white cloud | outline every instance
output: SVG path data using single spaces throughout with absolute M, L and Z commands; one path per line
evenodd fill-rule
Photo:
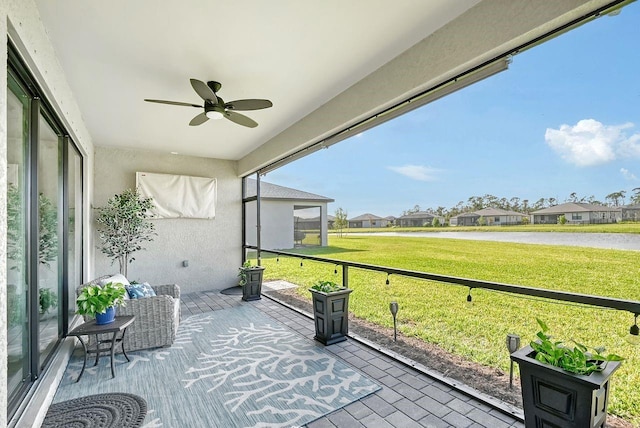
M 621 167 L 620 172 L 626 180 L 633 181 L 637 181 L 638 179 L 636 175 L 632 173 L 628 170 L 624 168 L 622 168 Z
M 640 157 L 640 133 L 635 133 L 629 136 L 624 131 L 634 127 L 634 123 L 627 123 L 620 125 L 605 125 L 595 119 L 582 119 L 574 126 L 564 124 L 558 129 L 547 128 L 545 135 L 545 142 L 567 162 L 580 166 L 592 166 L 607 163 L 619 159 Z
M 390 170 L 410 178 L 414 180 L 430 182 L 438 180 L 439 169 L 418 165 L 406 165 L 402 166 L 390 166 L 386 168 Z

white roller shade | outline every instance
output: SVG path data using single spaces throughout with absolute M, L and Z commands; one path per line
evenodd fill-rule
M 143 196 L 153 198 L 153 212 L 154 218 L 190 218 L 211 219 L 215 217 L 216 188 L 216 178 L 210 178 L 140 172 L 136 172 L 136 180 L 138 189 Z

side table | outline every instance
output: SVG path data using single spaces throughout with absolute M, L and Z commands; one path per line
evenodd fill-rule
M 115 377 L 114 362 L 114 353 L 117 342 L 121 344 L 123 354 L 128 361 L 130 361 L 125 351 L 123 341 L 126 330 L 135 320 L 135 316 L 117 316 L 114 322 L 102 325 L 97 325 L 95 320 L 84 323 L 72 330 L 68 335 L 77 337 L 81 343 L 84 351 L 84 356 L 83 367 L 76 381 L 78 383 L 84 372 L 86 365 L 88 353 L 96 353 L 96 360 L 94 366 L 98 364 L 101 352 L 110 350 L 111 364 L 111 373 L 113 378 Z M 96 342 L 95 349 L 89 348 L 81 336 L 90 336 L 95 335 Z M 98 335 L 112 333 L 112 338 L 100 340 Z M 116 336 L 121 332 L 120 338 Z M 101 346 L 106 343 L 109 346 Z

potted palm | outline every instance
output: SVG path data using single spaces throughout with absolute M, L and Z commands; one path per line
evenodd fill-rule
M 97 285 L 88 285 L 81 290 L 76 300 L 77 306 L 77 313 L 91 317 L 95 317 L 98 325 L 108 324 L 114 321 L 115 317 L 115 306 L 124 306 L 126 290 L 122 283 L 117 283 L 109 282 L 103 286 Z
M 247 301 L 261 300 L 261 291 L 264 267 L 252 265 L 248 259 L 239 269 L 238 275 L 239 279 L 238 284 L 242 287 L 243 295 L 242 300 Z
M 318 281 L 308 290 L 312 293 L 312 298 L 315 326 L 315 334 L 314 338 L 325 345 L 329 345 L 346 340 L 348 332 L 348 310 L 349 296 L 352 290 L 334 282 L 330 281 Z
M 527 346 L 511 354 L 511 359 L 519 364 L 525 420 L 525 427 L 555 426 L 580 428 L 604 427 L 610 390 L 610 377 L 619 367 L 623 358 L 614 354 L 604 355 L 604 348 L 595 348 L 590 351 L 588 347 L 578 343 L 571 347 L 560 341 L 553 341 L 544 322 L 538 319 L 538 323 L 541 329 L 537 334 L 538 340 L 532 342 Z

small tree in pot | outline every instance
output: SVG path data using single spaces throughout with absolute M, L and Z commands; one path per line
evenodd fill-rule
M 142 244 L 147 241 L 152 241 L 155 234 L 155 226 L 148 220 L 151 216 L 152 199 L 143 197 L 136 189 L 128 189 L 118 195 L 118 193 L 108 200 L 107 205 L 97 208 L 98 215 L 96 220 L 101 242 L 100 250 L 114 261 L 118 261 L 121 274 L 126 277 L 128 264 L 136 259 L 131 255 L 136 251 L 143 250 Z

